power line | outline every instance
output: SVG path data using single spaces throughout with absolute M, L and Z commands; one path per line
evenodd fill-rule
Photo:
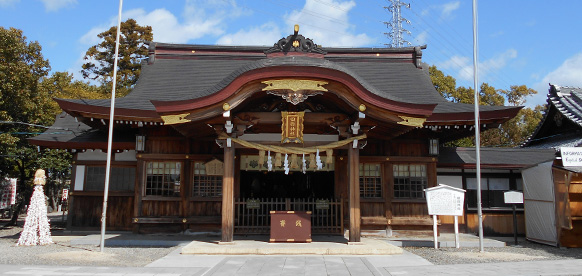
M 18 124 L 31 126 L 35 127 L 39 127 L 49 129 L 57 129 L 70 131 L 69 129 L 65 128 L 55 127 L 51 126 L 47 126 L 35 124 L 23 122 L 13 121 L 0 121 L 0 124 Z
M 412 13 L 421 21 L 426 25 L 426 28 L 432 30 L 428 34 L 432 36 L 436 41 L 442 44 L 448 44 L 441 49 L 450 49 L 452 48 L 456 51 L 457 55 L 468 56 L 473 55 L 468 52 L 471 46 L 471 42 L 466 39 L 467 37 L 462 36 L 445 20 L 435 20 L 431 13 L 421 16 L 412 9 Z M 495 70 L 488 68 L 482 68 L 485 74 L 489 76 L 489 79 L 493 78 L 503 83 L 508 87 L 510 87 L 512 81 L 509 81 L 506 74 L 502 74 L 501 70 Z M 445 61 L 451 61 L 461 69 L 464 67 L 450 59 L 451 58 L 447 56 L 442 59 Z M 445 25 L 445 28 L 434 28 L 432 25 Z M 422 0 L 419 0 L 423 3 L 421 5 L 429 8 L 431 7 Z M 479 54 L 480 60 L 486 60 L 483 55 Z M 442 42 L 436 37 L 432 34 L 436 34 L 441 38 Z M 451 57 L 456 54 L 450 53 Z M 450 32 L 447 34 L 441 33 L 441 31 L 445 33 Z M 427 20 L 433 21 L 429 23 Z M 444 71 L 448 70 L 440 69 Z M 436 21 L 440 22 L 437 24 Z

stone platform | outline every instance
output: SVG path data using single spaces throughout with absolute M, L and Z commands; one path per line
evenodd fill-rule
M 316 255 L 387 255 L 402 254 L 403 250 L 400 247 L 390 244 L 383 240 L 362 238 L 360 243 L 352 244 L 348 244 L 347 240 L 340 236 L 314 236 L 312 243 L 269 243 L 264 236 L 244 237 L 239 237 L 235 236 L 234 242 L 225 244 L 219 243 L 219 239 L 198 239 L 183 247 L 181 253 L 186 254 L 217 255 L 303 255 L 307 254 Z

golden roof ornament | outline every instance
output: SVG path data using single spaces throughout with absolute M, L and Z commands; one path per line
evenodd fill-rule
M 267 54 L 282 52 L 286 54 L 289 52 L 293 52 L 316 53 L 325 55 L 327 52 L 323 50 L 320 46 L 316 45 L 312 40 L 303 36 L 299 34 L 299 25 L 295 24 L 294 27 L 294 32 L 290 35 L 285 38 L 281 38 L 273 47 L 265 51 L 264 53 Z

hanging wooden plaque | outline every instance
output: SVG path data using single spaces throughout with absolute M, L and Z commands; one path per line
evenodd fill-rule
M 303 143 L 303 132 L 304 112 L 285 112 L 281 112 L 282 116 L 282 138 L 281 143 L 288 143 L 292 142 L 297 143 Z
M 216 175 L 220 176 L 224 174 L 224 165 L 222 161 L 215 159 L 212 160 L 204 164 L 205 165 L 206 175 Z

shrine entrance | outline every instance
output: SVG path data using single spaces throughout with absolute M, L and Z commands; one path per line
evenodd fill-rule
M 319 171 L 302 173 L 292 171 L 287 175 L 282 171 L 262 171 L 241 171 L 240 184 L 240 194 L 241 198 L 304 198 L 329 199 L 334 197 L 334 171 Z
M 286 174 L 282 171 L 240 171 L 240 198 L 235 200 L 235 223 L 234 230 L 236 234 L 268 234 L 270 230 L 271 211 L 312 211 L 311 217 L 312 233 L 331 234 L 343 234 L 342 212 L 343 208 L 341 198 L 334 198 L 334 171 L 309 171 L 305 173 L 298 171 L 292 171 Z

